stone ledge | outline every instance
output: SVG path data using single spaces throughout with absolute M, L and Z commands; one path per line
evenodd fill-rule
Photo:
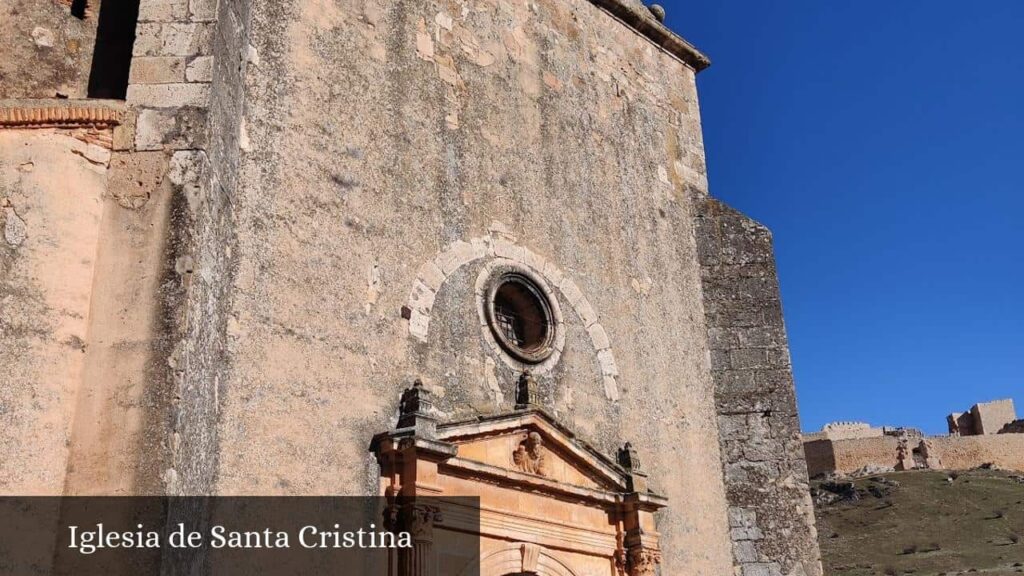
M 125 113 L 123 103 L 114 101 L 97 101 L 55 100 L 18 100 L 0 101 L 0 128 L 70 128 L 83 127 L 112 128 L 121 124 Z
M 636 5 L 626 0 L 589 0 L 595 5 L 603 9 L 637 32 L 699 72 L 709 67 L 711 63 L 709 58 L 691 44 L 662 23 L 658 22 L 646 7 Z

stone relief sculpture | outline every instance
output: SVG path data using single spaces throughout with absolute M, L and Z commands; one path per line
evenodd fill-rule
M 547 454 L 547 450 L 543 445 L 543 440 L 539 433 L 535 432 L 529 432 L 526 437 L 519 445 L 513 454 L 513 461 L 517 468 L 524 472 L 544 476 L 549 475 Z

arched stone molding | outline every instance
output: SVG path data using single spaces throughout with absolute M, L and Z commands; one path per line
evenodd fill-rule
M 409 337 L 427 343 L 432 310 L 436 296 L 446 281 L 462 267 L 484 259 L 493 259 L 493 266 L 514 266 L 543 280 L 542 284 L 558 290 L 581 320 L 597 356 L 602 374 L 605 396 L 612 401 L 618 401 L 619 397 L 617 382 L 618 370 L 609 338 L 593 307 L 574 281 L 553 263 L 525 247 L 515 244 L 513 238 L 503 234 L 493 234 L 468 241 L 456 241 L 430 261 L 423 264 L 419 269 L 408 299 L 407 309 Z M 495 354 L 517 372 L 529 367 L 535 374 L 542 374 L 550 370 L 558 360 L 565 340 L 562 335 L 556 353 L 540 364 L 527 366 L 500 352 Z M 486 280 L 486 269 L 475 286 L 479 302 L 483 284 Z M 498 346 L 484 324 L 485 338 L 492 347 Z
M 542 547 L 532 543 L 517 543 L 485 555 L 479 560 L 479 572 L 476 571 L 476 562 L 471 563 L 459 576 L 465 576 L 471 573 L 483 576 L 504 576 L 508 574 L 537 574 L 537 576 L 577 576 L 570 568 Z

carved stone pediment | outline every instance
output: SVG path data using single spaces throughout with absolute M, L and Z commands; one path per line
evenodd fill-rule
M 612 459 L 581 440 L 542 408 L 525 401 L 515 411 L 458 422 L 441 422 L 431 406 L 429 392 L 418 383 L 404 393 L 398 429 L 376 435 L 371 446 L 381 467 L 381 489 L 395 503 L 384 516 L 401 525 L 403 518 L 428 518 L 437 535 L 468 533 L 480 536 L 479 575 L 500 576 L 511 573 L 535 573 L 544 576 L 578 576 L 591 573 L 612 573 L 624 576 L 652 576 L 661 560 L 654 513 L 668 504 L 666 499 L 647 490 L 647 478 L 640 466 L 640 451 L 627 443 Z M 409 514 L 423 496 L 465 496 L 479 498 L 479 518 L 471 522 L 458 509 L 449 514 Z M 395 559 L 397 576 L 433 576 L 420 559 L 431 555 L 432 535 L 417 541 L 415 552 Z
M 517 478 L 521 474 L 556 483 L 592 490 L 623 491 L 628 489 L 628 474 L 612 460 L 576 438 L 542 409 L 528 409 L 466 422 L 447 424 L 438 427 L 438 440 L 452 444 L 456 449 L 456 457 L 447 462 L 447 466 L 458 467 L 481 474 L 497 474 Z

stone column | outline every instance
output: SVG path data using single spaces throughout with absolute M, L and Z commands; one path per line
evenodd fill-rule
M 661 561 L 661 554 L 659 550 L 641 545 L 637 545 L 630 548 L 628 554 L 628 572 L 629 576 L 655 576 L 657 567 Z
M 401 549 L 399 553 L 399 576 L 437 576 L 437 561 L 433 546 L 434 542 L 433 526 L 435 522 L 442 520 L 439 508 L 435 506 L 416 503 L 404 505 L 400 512 L 399 524 L 402 531 L 410 532 L 414 546 L 410 549 Z

